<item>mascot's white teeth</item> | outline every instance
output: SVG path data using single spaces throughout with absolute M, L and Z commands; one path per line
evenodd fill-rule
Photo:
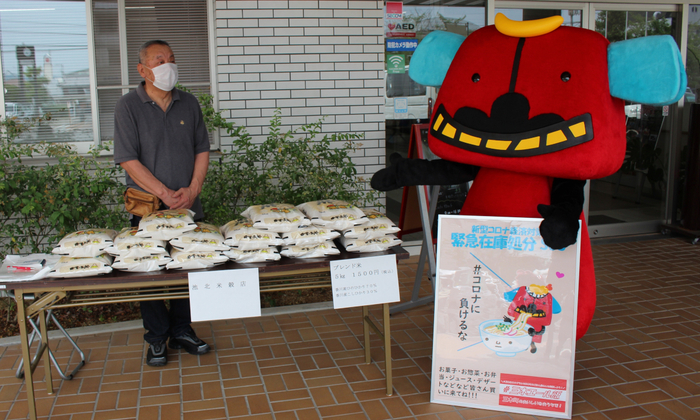
M 562 122 L 539 129 L 520 133 L 488 133 L 466 127 L 454 120 L 446 111 L 442 103 L 436 112 L 430 127 L 431 134 L 439 140 L 462 149 L 486 155 L 501 157 L 524 157 L 535 156 L 558 151 L 584 143 L 593 139 L 593 131 L 591 115 L 587 113 Z

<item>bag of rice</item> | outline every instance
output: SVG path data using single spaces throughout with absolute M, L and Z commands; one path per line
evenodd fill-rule
M 224 252 L 224 255 L 228 256 L 230 259 L 239 263 L 249 263 L 260 262 L 277 261 L 281 259 L 279 252 L 277 247 L 266 247 L 268 248 L 254 249 L 232 249 Z
M 305 228 L 300 228 L 297 230 L 285 233 L 283 235 L 284 244 L 288 246 L 292 245 L 296 245 L 300 246 L 305 245 L 319 244 L 329 240 L 332 240 L 340 236 L 340 232 L 322 227 L 307 227 Z
M 194 230 L 183 233 L 169 242 L 172 247 L 185 252 L 206 251 L 225 251 L 229 249 L 228 245 L 224 244 L 224 238 L 217 227 L 213 225 L 205 223 L 197 222 L 197 226 Z
M 388 235 L 380 237 L 366 240 L 341 237 L 340 240 L 341 244 L 345 247 L 346 251 L 351 252 L 379 252 L 384 251 L 391 247 L 401 244 L 403 242 L 394 235 Z
M 360 239 L 367 240 L 383 236 L 387 234 L 392 234 L 400 232 L 400 228 L 395 225 L 392 220 L 382 213 L 372 209 L 363 209 L 363 211 L 367 217 L 368 222 L 362 225 L 345 229 L 342 234 L 346 238 Z
M 109 273 L 112 272 L 112 257 L 107 254 L 102 254 L 92 257 L 78 258 L 62 256 L 53 268 L 47 275 L 47 277 L 60 278 L 83 277 Z
M 227 261 L 228 257 L 219 252 L 213 251 L 204 251 L 186 252 L 173 249 L 171 253 L 172 261 L 166 265 L 166 269 L 184 269 L 184 270 L 209 268 Z
M 94 257 L 104 253 L 106 248 L 110 247 L 113 243 L 113 240 L 117 234 L 116 230 L 108 229 L 87 229 L 71 233 L 65 236 L 52 251 L 53 254 L 69 256 L 75 258 L 90 257 Z
M 136 232 L 138 231 L 138 227 L 128 227 L 121 230 L 114 240 L 113 244 L 104 250 L 114 257 L 119 256 L 123 258 L 136 258 L 159 254 L 167 254 L 166 241 L 156 239 L 139 237 L 135 236 Z
M 341 231 L 350 227 L 361 225 L 367 222 L 367 218 L 361 209 L 353 205 L 341 200 L 332 200 L 320 200 L 301 204 L 297 207 L 310 219 L 312 224 Z
M 168 241 L 184 233 L 195 229 L 197 226 L 193 220 L 194 212 L 188 209 L 177 209 L 175 210 L 169 209 L 167 210 L 161 210 L 149 214 L 142 218 L 139 224 L 136 236 Z
M 283 256 L 293 258 L 315 258 L 324 257 L 328 255 L 336 255 L 340 253 L 333 241 L 327 241 L 320 244 L 301 246 L 290 246 L 284 247 L 280 253 Z
M 267 248 L 268 247 L 281 245 L 284 243 L 278 233 L 267 230 L 258 229 L 253 227 L 253 223 L 247 219 L 233 220 L 221 227 L 221 231 L 225 239 L 223 244 L 242 250 L 250 250 Z
M 293 205 L 281 203 L 274 203 L 270 204 L 249 206 L 241 215 L 251 220 L 254 228 L 262 229 L 280 233 L 287 232 L 295 230 L 301 226 L 307 226 L 311 223 L 302 212 Z
M 143 272 L 147 272 L 163 270 L 168 263 L 172 261 L 169 255 L 165 254 L 157 254 L 153 255 L 131 256 L 123 257 L 119 255 L 112 264 L 112 268 L 125 271 Z

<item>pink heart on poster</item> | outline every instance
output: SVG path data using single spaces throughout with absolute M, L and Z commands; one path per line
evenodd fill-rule
M 389 29 L 392 30 L 396 27 L 396 25 L 392 23 L 389 23 L 388 26 Z
M 556 276 L 559 278 L 563 278 L 565 275 L 565 274 L 560 272 L 556 272 Z

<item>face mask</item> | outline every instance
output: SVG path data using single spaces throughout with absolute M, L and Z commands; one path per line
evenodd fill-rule
M 151 69 L 145 66 L 143 66 L 147 68 L 153 72 L 155 79 L 152 83 L 155 87 L 164 91 L 171 91 L 175 86 L 177 82 L 178 78 L 178 74 L 177 65 L 173 63 L 165 63 L 161 65 Z

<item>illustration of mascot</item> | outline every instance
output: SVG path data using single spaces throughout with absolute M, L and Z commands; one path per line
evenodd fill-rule
M 584 335 L 593 317 L 596 297 L 594 268 L 587 228 L 583 219 L 584 187 L 587 180 L 609 176 L 620 169 L 626 150 L 624 100 L 653 105 L 673 104 L 682 98 L 687 82 L 678 47 L 670 36 L 654 36 L 611 43 L 595 31 L 565 26 L 561 16 L 522 22 L 512 21 L 499 13 L 493 25 L 477 30 L 467 37 L 440 31 L 431 33 L 421 41 L 410 62 L 409 74 L 417 83 L 440 88 L 430 123 L 428 145 L 439 160 L 405 159 L 395 153 L 390 158 L 390 166 L 377 172 L 372 179 L 373 188 L 384 191 L 411 185 L 451 185 L 474 181 L 461 211 L 463 215 L 515 217 L 543 217 L 540 232 L 545 244 L 554 249 L 562 249 L 576 242 L 580 221 L 582 226 L 577 329 L 577 339 Z
M 551 293 L 552 285 L 540 285 L 533 283 L 528 286 L 522 286 L 505 293 L 504 298 L 511 303 L 507 311 L 508 316 L 504 316 L 504 322 L 512 324 L 514 319 L 517 321 L 524 317 L 524 322 L 531 327 L 527 329 L 527 333 L 532 337 L 532 341 L 530 345 L 530 352 L 534 354 L 537 350 L 536 343 L 541 343 L 546 327 L 552 323 L 552 315 L 557 314 L 561 312 L 561 307 Z M 540 279 L 531 272 L 524 270 L 518 270 L 516 277 L 519 283 L 530 281 L 539 281 Z

